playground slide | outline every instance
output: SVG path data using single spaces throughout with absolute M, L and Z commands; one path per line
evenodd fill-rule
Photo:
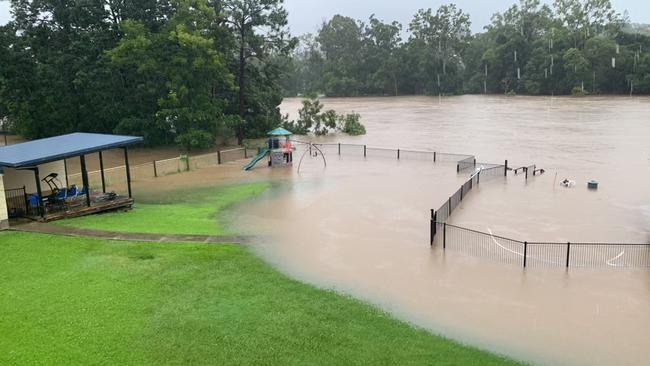
M 269 153 L 268 149 L 263 149 L 252 161 L 243 168 L 245 171 L 249 171 L 261 160 Z

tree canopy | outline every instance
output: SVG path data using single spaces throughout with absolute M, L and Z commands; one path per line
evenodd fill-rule
M 381 95 L 489 93 L 568 94 L 578 91 L 583 94 L 650 93 L 648 69 L 650 38 L 644 27 L 628 24 L 626 17 L 614 11 L 610 0 L 557 0 L 551 5 L 544 5 L 538 0 L 521 0 L 505 11 L 494 15 L 491 22 L 482 33 L 470 34 L 470 17 L 454 4 L 444 5 L 436 9 L 417 10 L 405 33 L 401 24 L 396 22 L 386 23 L 371 15 L 367 23 L 339 15 L 324 23 L 316 36 L 302 37 L 292 65 L 295 75 L 284 84 L 286 95 L 320 93 L 330 96 Z

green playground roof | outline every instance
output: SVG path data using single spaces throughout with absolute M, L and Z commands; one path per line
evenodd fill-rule
M 293 133 L 283 128 L 277 128 L 267 134 L 270 136 L 289 136 L 293 135 Z

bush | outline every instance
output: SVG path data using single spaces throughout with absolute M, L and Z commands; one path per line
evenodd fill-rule
M 343 132 L 353 136 L 364 135 L 366 134 L 366 129 L 364 125 L 360 121 L 361 116 L 357 113 L 351 113 L 353 114 L 348 114 L 344 116 L 339 116 L 339 129 Z
M 192 129 L 187 132 L 178 136 L 175 141 L 179 145 L 185 149 L 189 151 L 195 149 L 205 149 L 214 146 L 215 142 L 215 138 L 210 133 L 200 130 Z
M 576 86 L 572 89 L 571 94 L 574 96 L 586 96 L 590 94 L 580 86 Z

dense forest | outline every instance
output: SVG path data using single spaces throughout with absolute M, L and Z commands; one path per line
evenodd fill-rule
M 495 14 L 483 33 L 471 34 L 469 16 L 453 4 L 417 11 L 407 28 L 396 22 L 387 23 L 371 15 L 366 23 L 337 14 L 323 24 L 316 35 L 291 36 L 287 24 L 287 13 L 280 0 L 11 0 L 13 21 L 0 28 L 0 121 L 8 121 L 10 129 L 30 139 L 77 131 L 143 135 L 149 145 L 177 143 L 188 148 L 207 147 L 234 137 L 240 143 L 246 138 L 258 137 L 277 125 L 293 125 L 280 114 L 279 106 L 284 96 L 317 95 L 337 96 L 490 93 L 553 94 L 650 93 L 650 39 L 645 28 L 628 25 L 626 17 L 614 11 L 609 0 L 556 0 L 552 6 L 541 5 L 538 0 L 523 0 L 503 13 Z M 336 117 L 326 113 L 293 126 L 335 126 L 357 126 L 358 116 Z
M 603 94 L 650 93 L 650 40 L 647 27 L 628 25 L 626 17 L 614 11 L 610 0 L 555 0 L 552 6 L 542 5 L 539 0 L 522 0 L 504 12 L 495 14 L 483 33 L 471 34 L 470 16 L 452 4 L 442 6 L 435 11 L 430 9 L 419 10 L 406 28 L 397 22 L 386 23 L 371 15 L 366 23 L 339 14 L 324 23 L 317 34 L 302 36 L 292 59 L 291 71 L 283 82 L 287 95 L 319 93 L 329 96 L 440 94 L 444 95 L 470 93 L 516 93 L 536 95 L 598 93 Z

